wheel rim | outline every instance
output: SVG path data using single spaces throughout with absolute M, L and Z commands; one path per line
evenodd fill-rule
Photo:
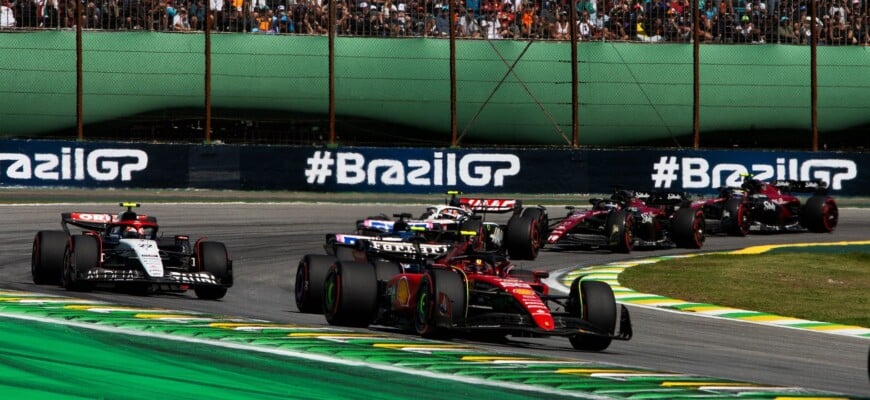
M 539 235 L 540 235 L 539 230 L 539 224 L 538 220 L 534 220 L 531 226 L 530 230 L 531 246 L 530 253 L 533 257 L 537 257 L 537 251 L 540 247 L 541 241 Z
M 336 273 L 332 273 L 327 278 L 324 290 L 324 301 L 325 307 L 331 314 L 335 314 L 340 298 L 340 293 L 341 277 Z
M 629 218 L 626 218 L 625 225 L 625 231 L 623 235 L 624 245 L 625 243 L 625 248 L 629 250 L 631 249 L 632 237 L 632 224 L 630 216 Z
M 308 282 L 306 278 L 306 272 L 307 268 L 303 267 L 297 270 L 295 285 L 295 297 L 297 302 L 304 302 L 306 296 L 308 291 Z
M 738 209 L 737 222 L 739 230 L 742 235 L 746 235 L 748 232 L 749 219 L 745 207 L 739 207 Z
M 36 267 L 39 263 L 40 259 L 38 242 L 34 241 L 32 252 L 31 269 L 32 276 L 35 280 L 37 277 L 37 272 Z
M 429 329 L 429 317 L 431 309 L 430 302 L 430 287 L 428 282 L 420 286 L 419 291 L 415 321 L 415 323 L 418 333 L 426 333 Z
M 838 216 L 838 212 L 835 206 L 833 206 L 829 203 L 825 203 L 823 207 L 823 222 L 826 229 L 829 232 L 833 230 L 837 223 Z
M 61 279 L 63 288 L 68 288 L 72 287 L 74 274 L 72 273 L 73 267 L 74 253 L 70 251 L 65 253 L 64 258 L 64 263 L 62 271 L 62 275 Z

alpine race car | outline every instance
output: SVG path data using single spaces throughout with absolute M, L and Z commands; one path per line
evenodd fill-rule
M 698 249 L 702 247 L 705 240 L 705 221 L 702 211 L 690 208 L 684 194 L 675 192 L 647 192 L 618 189 L 608 199 L 596 198 L 590 199 L 591 208 L 577 208 L 569 206 L 566 217 L 553 219 L 548 229 L 547 244 L 565 247 L 581 247 L 602 248 L 625 253 L 629 253 L 633 248 L 661 248 L 678 247 Z
M 746 199 L 751 229 L 764 232 L 785 232 L 806 231 L 822 233 L 832 232 L 836 228 L 838 221 L 838 207 L 835 200 L 829 196 L 827 184 L 821 180 L 800 181 L 796 180 L 780 180 L 769 183 L 755 179 L 750 175 L 745 175 L 742 187 L 746 192 Z M 799 193 L 808 193 L 812 195 L 802 205 Z
M 502 255 L 492 252 L 476 252 L 460 245 L 447 245 L 402 243 L 398 248 L 395 242 L 380 243 L 375 241 L 365 244 L 372 247 L 392 250 L 398 255 L 418 260 L 410 266 L 396 260 L 363 258 L 350 260 L 334 259 L 329 263 L 322 289 L 322 310 L 330 325 L 354 327 L 385 326 L 414 331 L 421 336 L 431 338 L 448 338 L 456 334 L 484 335 L 494 339 L 508 335 L 518 337 L 567 337 L 575 349 L 587 351 L 603 351 L 615 340 L 629 340 L 632 335 L 630 316 L 625 306 L 617 307 L 611 287 L 604 282 L 577 279 L 573 281 L 568 296 L 552 294 L 542 279 L 549 275 L 545 272 L 519 269 Z
M 167 237 L 159 236 L 156 216 L 137 215 L 132 209 L 140 204 L 123 202 L 119 204 L 127 209 L 118 215 L 87 212 L 61 213 L 62 231 L 39 231 L 33 240 L 31 270 L 34 284 L 58 284 L 69 290 L 84 291 L 99 287 L 123 287 L 144 294 L 162 291 L 182 292 L 192 288 L 197 297 L 204 299 L 221 299 L 233 284 L 232 261 L 223 243 L 200 238 L 192 246 L 188 235 L 176 235 Z M 83 229 L 79 234 L 71 232 L 70 226 Z
M 384 215 L 374 216 L 357 221 L 356 232 L 361 235 L 372 237 L 382 237 L 386 235 L 405 237 L 421 235 L 412 231 L 425 233 L 430 241 L 438 241 L 453 240 L 444 237 L 444 233 L 473 230 L 478 232 L 480 240 L 478 250 L 494 250 L 501 251 L 514 259 L 534 260 L 545 240 L 544 229 L 547 225 L 546 209 L 540 206 L 523 208 L 521 200 L 508 199 L 458 197 L 462 192 L 448 191 L 449 199 L 445 204 L 431 205 L 416 219 L 412 219 L 411 213 L 393 214 L 398 220 L 392 220 Z M 485 220 L 486 214 L 508 214 L 512 214 L 507 223 L 501 224 Z
M 361 263 L 400 265 L 403 269 L 418 269 L 423 265 L 445 257 L 452 251 L 453 253 L 469 251 L 478 246 L 477 231 L 458 231 L 454 240 L 448 241 L 429 241 L 426 236 L 415 236 L 407 238 L 392 236 L 377 237 L 349 234 L 328 234 L 324 248 L 327 255 L 305 255 L 298 264 L 295 277 L 294 290 L 297 309 L 304 313 L 322 313 L 322 298 L 324 291 L 324 281 L 329 267 L 339 259 L 350 260 Z

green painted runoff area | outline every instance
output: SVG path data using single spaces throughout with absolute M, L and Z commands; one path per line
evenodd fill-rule
M 290 357 L 211 346 L 205 344 L 169 341 L 153 338 L 95 331 L 74 327 L 0 317 L 0 399 L 55 400 L 78 399 L 203 399 L 399 399 L 457 399 L 464 398 L 509 400 L 539 398 L 542 394 L 454 381 L 441 380 L 397 373 L 390 374 L 363 366 L 338 365 Z M 548 393 L 547 398 L 561 398 Z

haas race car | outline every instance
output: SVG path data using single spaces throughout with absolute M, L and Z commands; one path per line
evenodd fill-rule
M 567 207 L 568 212 L 565 217 L 553 219 L 548 229 L 547 244 L 563 247 L 583 247 L 609 249 L 616 252 L 629 253 L 635 248 L 664 248 L 677 247 L 697 249 L 701 248 L 705 240 L 705 220 L 702 211 L 685 207 L 688 203 L 684 194 L 675 192 L 647 192 L 618 189 L 607 199 L 595 198 L 589 199 L 593 207 L 585 208 Z
M 200 238 L 192 246 L 188 236 L 180 235 L 166 237 L 159 236 L 156 217 L 136 214 L 133 210 L 139 203 L 119 203 L 127 209 L 118 215 L 104 213 L 74 212 L 60 214 L 63 231 L 41 231 L 36 234 L 33 244 L 31 270 L 34 284 L 58 284 L 69 290 L 84 291 L 99 287 L 113 287 L 124 288 L 143 294 L 158 292 L 181 292 L 191 289 L 201 299 L 221 299 L 233 284 L 232 263 L 224 244 Z M 81 233 L 72 233 L 70 226 L 81 228 Z
M 357 221 L 356 234 L 373 239 L 389 236 L 405 238 L 422 236 L 433 242 L 448 242 L 456 239 L 450 232 L 469 231 L 478 231 L 477 250 L 498 251 L 518 260 L 531 260 L 535 259 L 546 238 L 545 233 L 547 222 L 546 210 L 539 206 L 523 208 L 521 200 L 460 197 L 461 191 L 448 191 L 449 199 L 444 204 L 428 206 L 418 218 L 414 219 L 410 213 L 393 214 L 398 219 L 392 220 L 385 215 L 375 216 Z M 485 220 L 486 214 L 508 214 L 512 214 L 506 223 L 502 224 Z
M 542 280 L 549 274 L 543 271 L 521 270 L 502 255 L 494 252 L 479 252 L 472 250 L 463 243 L 449 244 L 364 240 L 354 246 L 354 259 L 344 259 L 328 256 L 308 255 L 300 261 L 324 280 L 308 283 L 321 292 L 319 309 L 331 325 L 352 327 L 385 326 L 414 331 L 424 337 L 445 339 L 457 334 L 471 334 L 497 340 L 508 335 L 516 337 L 567 337 L 575 349 L 587 351 L 603 351 L 615 340 L 629 340 L 632 335 L 630 317 L 625 306 L 618 307 L 611 288 L 606 282 L 576 279 L 572 284 L 568 295 L 554 295 Z

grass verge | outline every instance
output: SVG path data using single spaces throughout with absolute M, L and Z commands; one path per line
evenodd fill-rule
M 655 294 L 692 302 L 707 303 L 817 321 L 870 327 L 870 253 L 860 252 L 841 254 L 795 253 L 736 255 L 711 254 L 635 266 L 627 269 L 618 277 L 621 284 L 636 291 Z

